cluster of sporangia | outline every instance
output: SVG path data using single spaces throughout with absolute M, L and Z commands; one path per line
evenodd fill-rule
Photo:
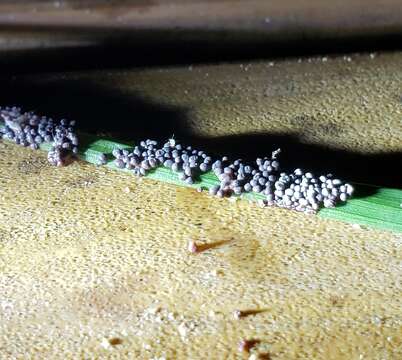
M 263 195 L 261 202 L 264 205 L 274 205 L 306 212 L 316 212 L 321 206 L 328 207 L 334 207 L 337 203 L 346 201 L 353 194 L 353 187 L 349 184 L 345 183 L 329 174 L 316 177 L 310 172 L 304 172 L 299 168 L 290 173 L 281 172 L 278 157 L 280 149 L 273 152 L 270 157 L 257 158 L 254 163 L 246 164 L 240 159 L 231 161 L 225 156 L 220 159 L 213 161 L 211 156 L 202 151 L 194 149 L 190 146 L 185 147 L 171 138 L 161 147 L 156 140 L 148 140 L 143 141 L 131 151 L 126 149 L 114 149 L 115 165 L 120 168 L 128 169 L 138 176 L 145 176 L 147 172 L 160 166 L 168 168 L 177 173 L 180 180 L 187 184 L 194 184 L 198 179 L 199 175 L 212 170 L 220 181 L 219 185 L 212 186 L 209 190 L 210 194 L 220 197 L 242 194 L 252 192 Z M 44 142 L 53 144 L 47 156 L 49 161 L 52 165 L 63 166 L 69 153 L 77 154 L 78 150 L 78 138 L 74 129 L 75 122 L 63 119 L 58 122 L 44 116 L 40 117 L 32 112 L 21 112 L 21 108 L 13 107 L 0 108 L 0 116 L 4 121 L 5 126 L 0 129 L 0 137 L 13 141 L 18 144 L 38 149 L 40 144 Z M 99 164 L 107 163 L 106 153 L 99 156 Z
M 114 157 L 116 158 L 115 163 L 117 167 L 129 169 L 139 176 L 144 175 L 150 170 L 162 165 L 179 173 L 179 179 L 188 184 L 193 184 L 199 174 L 207 171 L 211 169 L 212 162 L 212 158 L 202 151 L 195 150 L 189 146 L 185 148 L 171 139 L 159 148 L 157 141 L 149 140 L 141 141 L 139 146 L 135 146 L 133 151 L 115 149 L 113 152 Z
M 353 187 L 349 184 L 345 183 L 329 174 L 325 176 L 314 177 L 310 172 L 304 172 L 300 169 L 295 169 L 293 173 L 288 174 L 280 171 L 280 165 L 277 159 L 281 149 L 272 152 L 271 157 L 257 158 L 254 164 L 246 164 L 240 159 L 231 162 L 226 156 L 213 162 L 212 157 L 201 151 L 177 143 L 174 139 L 170 139 L 162 147 L 158 146 L 158 142 L 153 140 L 142 141 L 132 151 L 115 149 L 113 153 L 117 167 L 132 170 L 137 176 L 144 176 L 147 172 L 160 166 L 169 168 L 178 174 L 179 179 L 188 184 L 196 182 L 199 175 L 212 169 L 220 181 L 220 185 L 212 186 L 209 190 L 210 194 L 220 197 L 235 195 L 252 192 L 264 195 L 262 205 L 274 205 L 306 212 L 316 212 L 321 206 L 328 207 L 334 207 L 337 203 L 346 201 L 353 194 Z
M 52 143 L 51 148 L 48 153 L 48 160 L 52 165 L 59 166 L 64 165 L 69 154 L 78 152 L 78 138 L 74 129 L 75 122 L 63 119 L 58 122 L 44 116 L 40 117 L 32 112 L 21 112 L 21 109 L 17 107 L 8 107 L 0 108 L 0 117 L 4 122 L 4 127 L 0 129 L 0 138 L 7 139 L 13 141 L 17 144 L 24 146 L 29 146 L 34 149 L 38 149 L 41 143 Z

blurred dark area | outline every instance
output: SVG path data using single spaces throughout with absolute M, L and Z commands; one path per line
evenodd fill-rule
M 329 2 L 318 0 L 284 0 L 280 1 L 250 0 L 246 1 L 236 0 L 135 0 L 39 1 L 5 0 L 0 3 L 0 71 L 18 73 L 36 71 L 42 72 L 116 67 L 151 66 L 222 62 L 308 55 L 399 49 L 402 45 L 402 4 L 400 0 L 351 0 L 347 2 L 339 0 Z
M 268 42 L 255 40 L 256 33 L 249 34 L 242 32 L 236 40 L 225 40 L 225 32 L 209 32 L 204 35 L 198 30 L 196 36 L 182 34 L 186 39 L 177 41 L 171 33 L 172 38 L 163 35 L 163 31 L 144 31 L 140 30 L 134 35 L 121 31 L 118 39 L 107 39 L 94 46 L 89 45 L 74 47 L 14 50 L 0 56 L 0 74 L 17 74 L 37 72 L 47 72 L 89 70 L 113 68 L 171 66 L 178 65 L 216 63 L 224 62 L 287 58 L 305 56 L 328 55 L 332 54 L 397 50 L 402 42 L 402 36 L 396 35 L 380 35 L 372 37 L 358 36 L 344 40 L 335 38 L 319 39 L 313 39 L 305 43 L 292 39 L 286 42 L 272 40 Z M 218 43 L 215 38 L 222 38 Z M 230 37 L 235 36 L 231 32 Z

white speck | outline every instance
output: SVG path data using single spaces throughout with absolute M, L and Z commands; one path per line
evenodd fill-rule
M 215 269 L 211 271 L 211 275 L 215 277 L 217 277 L 219 275 L 219 271 L 216 269 Z
M 154 315 L 161 311 L 161 308 L 158 306 L 154 307 L 150 307 L 147 311 L 149 314 L 153 314 Z
M 273 154 L 271 155 L 272 159 L 276 159 L 281 152 L 281 148 L 279 148 L 277 149 L 271 153 Z
M 103 338 L 101 344 L 102 347 L 106 349 L 110 349 L 111 347 L 109 340 L 105 338 Z
M 126 193 L 130 193 L 130 188 L 128 187 L 126 187 L 122 190 Z
M 327 62 L 328 58 L 327 57 L 323 57 L 322 60 L 322 62 Z
M 178 327 L 178 331 L 181 337 L 186 337 L 188 329 L 187 328 L 185 324 L 186 323 L 181 323 Z
M 376 55 L 375 53 L 371 53 L 370 56 L 371 59 L 373 59 L 377 56 Z
M 352 224 L 352 226 L 354 229 L 358 229 L 359 230 L 363 228 L 358 224 Z
M 188 244 L 188 251 L 192 253 L 196 253 L 198 250 L 197 244 L 192 240 L 190 240 Z
M 274 62 L 269 62 L 269 64 L 268 65 L 272 67 L 273 65 L 274 67 Z
M 251 354 L 248 359 L 251 360 L 257 360 L 258 359 L 256 354 Z
M 377 316 L 373 316 L 372 321 L 375 325 L 381 325 L 381 318 L 380 318 Z
M 3 311 L 10 310 L 13 308 L 13 305 L 11 301 L 7 300 L 2 300 L 4 301 L 1 301 L 0 305 L 3 310 Z
M 242 314 L 243 313 L 239 310 L 235 310 L 233 313 L 233 316 L 235 320 L 239 320 L 241 318 Z
M 173 135 L 172 138 L 169 139 L 169 144 L 172 148 L 173 147 L 176 145 L 176 142 Z
M 264 19 L 265 24 L 266 23 L 270 23 L 271 22 L 271 18 L 267 17 Z
M 188 68 L 189 71 L 192 71 L 193 70 L 193 66 L 191 64 Z

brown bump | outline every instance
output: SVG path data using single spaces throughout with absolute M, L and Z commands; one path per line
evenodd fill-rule
M 119 345 L 123 343 L 122 339 L 115 337 L 116 338 L 111 338 L 109 341 L 109 343 L 113 346 Z
M 272 358 L 271 354 L 268 352 L 264 353 L 260 353 L 259 355 L 259 359 L 264 360 L 271 360 Z
M 239 351 L 242 352 L 250 352 L 251 349 L 255 346 L 260 343 L 260 340 L 256 339 L 244 339 L 240 341 L 239 346 Z

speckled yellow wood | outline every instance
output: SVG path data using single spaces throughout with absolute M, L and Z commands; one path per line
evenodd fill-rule
M 79 162 L 65 168 L 56 169 L 46 164 L 45 154 L 1 143 L 0 154 L 1 207 L 0 216 L 0 330 L 1 338 L 0 353 L 2 358 L 24 358 L 24 354 L 30 354 L 35 358 L 161 358 L 217 358 L 241 358 L 237 345 L 242 338 L 257 338 L 262 341 L 255 349 L 256 353 L 269 353 L 272 358 L 284 359 L 295 358 L 398 358 L 401 354 L 401 236 L 387 232 L 355 228 L 349 225 L 280 209 L 261 209 L 248 202 L 212 199 L 206 194 L 145 179 Z M 191 254 L 186 250 L 189 239 L 217 245 L 199 254 Z M 238 320 L 232 315 L 235 309 L 264 311 Z
M 244 359 L 250 356 L 237 351 L 241 339 L 257 339 L 261 342 L 250 352 L 261 358 L 287 359 L 397 359 L 402 357 L 402 337 L 401 234 L 363 228 L 277 208 L 260 208 L 251 202 L 211 198 L 206 194 L 79 162 L 64 168 L 54 168 L 47 164 L 45 154 L 0 142 L 0 359 L 121 359 Z M 400 149 L 398 139 L 400 106 L 394 99 L 401 75 L 397 55 L 389 55 L 388 61 L 370 65 L 371 58 L 345 61 L 345 72 L 352 71 L 361 81 L 356 83 L 345 74 L 338 78 L 333 67 L 327 67 L 328 75 L 334 78 L 331 94 L 340 106 L 330 111 L 329 96 L 317 90 L 315 101 L 308 96 L 303 104 L 301 92 L 285 102 L 286 88 L 284 80 L 289 76 L 298 84 L 306 79 L 311 90 L 320 84 L 318 69 L 327 66 L 320 60 L 300 64 L 287 62 L 277 64 L 275 91 L 283 87 L 284 97 L 278 96 L 272 111 L 279 114 L 286 109 L 292 113 L 324 111 L 323 121 L 337 123 L 344 130 L 329 138 L 325 132 L 304 135 L 312 141 L 325 142 L 363 151 Z M 291 123 L 270 120 L 258 115 L 263 98 L 256 98 L 257 87 L 247 87 L 250 67 L 247 71 L 236 66 L 236 71 L 227 69 L 221 73 L 212 66 L 198 70 L 204 77 L 237 76 L 239 83 L 244 81 L 243 96 L 239 90 L 221 102 L 200 97 L 194 117 L 205 121 L 192 124 L 206 136 L 248 130 L 244 128 L 278 129 Z M 130 80 L 127 72 L 108 75 L 119 77 L 122 89 L 136 77 L 135 85 L 151 95 L 151 86 L 156 86 L 152 95 L 178 102 L 180 90 L 184 101 L 195 101 L 197 92 L 213 93 L 213 88 L 197 87 L 187 99 L 184 90 L 172 83 L 179 69 L 167 69 L 158 74 L 166 77 L 165 90 L 157 91 L 158 82 L 148 85 L 151 72 L 140 72 Z M 366 91 L 367 106 L 373 110 L 368 115 L 357 106 L 359 85 Z M 210 249 L 192 255 L 187 249 L 189 240 L 211 245 Z M 232 112 L 241 109 L 237 96 L 250 113 L 250 123 L 234 118 Z M 239 319 L 234 318 L 234 310 L 262 311 Z M 214 130 L 209 115 L 214 114 L 221 119 L 222 128 Z M 343 117 L 345 105 L 356 110 L 346 123 Z M 382 85 L 382 102 L 378 102 L 375 85 Z M 270 72 L 271 66 L 260 64 L 260 72 Z M 387 119 L 387 128 L 376 123 L 379 118 Z M 363 133 L 366 138 L 364 143 L 353 136 Z M 39 81 L 54 81 L 52 75 Z

